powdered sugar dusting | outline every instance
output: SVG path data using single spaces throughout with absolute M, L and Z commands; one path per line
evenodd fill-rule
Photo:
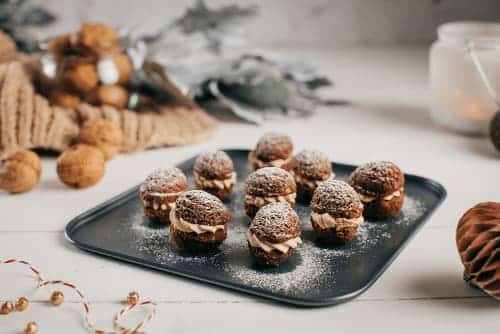
M 293 179 L 290 173 L 283 169 L 278 167 L 265 167 L 257 170 L 251 174 L 249 176 L 247 180 L 250 182 L 260 182 L 268 180 L 275 178 L 285 179 L 287 178 L 291 180 L 293 180 Z
M 360 217 L 362 210 L 362 204 L 359 196 L 353 188 L 344 181 L 338 180 L 330 180 L 321 183 L 315 191 L 311 202 L 311 206 L 314 211 L 318 213 L 329 213 L 335 216 L 340 215 L 351 217 Z
M 280 133 L 271 132 L 263 135 L 259 140 L 256 146 L 255 150 L 255 154 L 260 158 L 267 157 L 268 161 L 272 160 L 276 158 L 285 158 L 292 153 L 293 149 L 293 144 L 291 139 L 288 135 Z
M 295 249 L 288 261 L 275 268 L 265 268 L 257 266 L 250 252 L 245 235 L 251 222 L 244 212 L 245 178 L 252 172 L 252 164 L 247 160 L 247 151 L 228 151 L 237 173 L 237 182 L 231 195 L 224 202 L 232 217 L 228 225 L 228 237 L 218 250 L 204 254 L 180 251 L 170 242 L 168 226 L 151 223 L 144 215 L 139 195 L 135 189 L 113 205 L 103 209 L 90 221 L 80 225 L 73 233 L 74 239 L 85 245 L 97 247 L 107 254 L 150 267 L 199 279 L 205 282 L 210 282 L 296 303 L 327 302 L 353 293 L 364 287 L 375 278 L 439 203 L 443 195 L 438 188 L 427 185 L 419 178 L 409 176 L 405 182 L 404 205 L 402 211 L 392 219 L 381 221 L 366 221 L 360 226 L 354 239 L 346 245 L 327 247 L 316 243 L 316 236 L 310 221 L 311 210 L 308 205 L 298 202 L 295 209 L 300 219 L 302 245 Z M 335 167 L 338 180 L 346 180 L 352 171 L 351 167 L 338 163 Z M 194 158 L 181 166 L 192 189 L 194 185 L 192 169 Z
M 391 162 L 387 161 L 375 161 L 367 163 L 356 168 L 349 178 L 349 183 L 360 193 L 370 196 L 372 195 L 376 197 L 380 195 L 387 194 L 396 190 L 403 186 L 404 186 L 404 175 L 398 166 Z
M 291 174 L 285 170 L 277 167 L 265 167 L 255 171 L 248 176 L 245 183 L 246 183 L 247 194 L 268 196 L 283 195 L 291 192 L 295 192 L 296 188 L 295 180 Z
M 201 154 L 196 158 L 195 163 L 193 169 L 198 173 L 206 177 L 214 179 L 221 179 L 225 178 L 229 175 L 234 171 L 234 167 L 231 158 L 223 151 L 217 151 L 213 152 L 206 152 Z
M 332 169 L 331 164 L 326 154 L 320 151 L 316 150 L 303 150 L 293 157 L 293 168 L 295 173 L 304 177 L 309 178 L 315 179 L 322 180 L 326 178 L 332 173 Z
M 189 268 L 193 270 L 200 270 L 206 275 L 213 276 L 246 286 L 270 292 L 297 296 L 319 292 L 327 284 L 332 288 L 336 283 L 336 277 L 350 267 L 352 262 L 357 263 L 364 257 L 373 255 L 377 248 L 383 247 L 387 243 L 397 242 L 394 237 L 401 228 L 406 228 L 426 211 L 424 204 L 413 197 L 407 196 L 401 213 L 390 222 L 365 221 L 358 231 L 354 240 L 345 246 L 333 247 L 326 247 L 316 244 L 313 230 L 310 223 L 310 208 L 299 204 L 296 209 L 301 221 L 303 244 L 296 249 L 289 260 L 277 268 L 263 268 L 256 265 L 251 257 L 245 236 L 250 220 L 235 213 L 236 219 L 229 223 L 228 238 L 217 252 L 209 254 L 188 254 L 180 252 L 170 243 L 168 227 L 151 224 L 139 214 L 128 221 L 128 227 L 135 236 L 133 246 L 138 252 L 146 254 L 155 263 L 166 266 Z M 229 209 L 243 210 L 238 205 L 228 204 Z M 241 185 L 237 190 L 242 191 Z
M 152 191 L 156 192 L 167 191 L 170 189 L 180 185 L 187 185 L 187 179 L 183 172 L 179 168 L 173 167 L 167 167 L 165 168 L 159 168 L 155 170 L 147 177 L 142 186 L 142 190 L 147 191 Z
M 261 208 L 257 213 L 250 226 L 250 230 L 257 235 L 258 238 L 267 242 L 276 243 L 282 242 L 300 235 L 300 229 L 299 218 L 296 212 L 287 204 L 278 202 L 269 204 Z

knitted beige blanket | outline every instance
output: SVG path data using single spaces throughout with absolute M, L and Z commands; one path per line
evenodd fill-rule
M 167 146 L 181 145 L 197 142 L 207 138 L 213 133 L 217 126 L 217 121 L 202 110 L 196 107 L 184 106 L 174 106 L 162 107 L 155 110 L 138 112 L 127 110 L 118 110 L 109 106 L 97 107 L 82 103 L 78 108 L 71 110 L 50 106 L 46 99 L 35 92 L 31 79 L 20 62 L 14 61 L 0 64 L 0 159 L 22 148 L 40 148 L 57 151 L 61 151 L 69 146 L 77 135 L 81 126 L 86 120 L 98 118 L 108 119 L 119 125 L 124 132 L 123 152 Z

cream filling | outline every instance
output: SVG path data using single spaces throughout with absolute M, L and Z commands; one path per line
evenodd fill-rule
M 292 158 L 292 156 L 291 156 L 286 159 L 278 159 L 267 162 L 265 162 L 259 159 L 251 152 L 249 156 L 250 161 L 259 168 L 268 167 L 277 167 L 281 168 L 282 166 L 291 162 Z
M 149 193 L 148 191 L 148 194 L 149 196 L 160 197 L 174 196 L 178 196 L 182 194 L 184 192 L 167 193 L 153 192 Z
M 261 207 L 267 204 L 278 202 L 292 204 L 292 206 L 295 202 L 296 198 L 296 193 L 292 193 L 288 195 L 273 196 L 271 197 L 263 197 L 259 196 L 245 195 L 245 202 L 249 204 L 252 204 L 256 206 Z
M 306 185 L 311 188 L 315 188 L 317 187 L 323 182 L 329 181 L 335 177 L 335 174 L 333 173 L 330 174 L 326 179 L 322 180 L 316 180 L 308 179 L 294 173 L 292 173 L 294 176 L 297 184 Z
M 388 201 L 392 200 L 394 198 L 401 197 L 404 191 L 404 188 L 402 188 L 382 198 L 383 200 Z M 362 202 L 367 203 L 371 202 L 377 199 L 376 197 L 370 196 L 365 195 L 358 193 Z
M 219 189 L 228 189 L 228 190 L 232 188 L 236 182 L 236 174 L 234 171 L 229 178 L 223 180 L 213 179 L 208 179 L 202 176 L 197 173 L 195 173 L 194 172 L 197 185 L 201 187 L 216 187 Z
M 311 216 L 312 221 L 318 225 L 321 229 L 338 228 L 355 227 L 359 227 L 364 222 L 363 216 L 358 217 L 349 219 L 345 218 L 333 218 L 329 213 L 319 214 L 312 211 Z
M 160 198 L 167 197 L 174 197 L 175 195 L 175 199 L 171 202 L 166 203 L 158 203 L 153 200 L 149 201 L 151 200 L 142 199 L 142 203 L 145 208 L 151 207 L 155 210 L 162 210 L 166 212 L 167 208 L 172 208 L 175 204 L 175 200 L 178 196 L 182 194 L 183 192 L 162 193 L 158 192 L 150 192 L 152 193 L 147 192 L 147 197 L 156 197 Z M 145 191 L 141 189 L 141 193 Z
M 143 200 L 143 206 L 146 208 L 151 206 L 154 210 L 159 210 L 166 211 L 168 207 L 169 208 L 172 209 L 175 205 L 175 201 L 173 202 L 164 203 L 160 204 L 156 202 L 152 202 L 145 200 Z
M 259 248 L 269 254 L 272 250 L 277 250 L 284 254 L 288 252 L 290 248 L 293 249 L 297 248 L 298 245 L 302 243 L 302 241 L 300 237 L 293 238 L 280 243 L 270 243 L 262 241 L 257 238 L 255 234 L 254 234 L 247 230 L 247 239 L 250 245 L 255 248 Z
M 225 227 L 225 225 L 214 225 L 216 226 L 205 225 L 193 224 L 188 222 L 181 218 L 177 218 L 175 214 L 175 204 L 171 211 L 169 216 L 171 224 L 175 226 L 179 230 L 183 232 L 189 233 L 194 232 L 198 234 L 209 233 L 214 233 L 218 230 L 223 230 Z

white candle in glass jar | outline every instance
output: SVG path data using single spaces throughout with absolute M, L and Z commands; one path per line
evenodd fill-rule
M 463 133 L 477 135 L 487 135 L 489 123 L 498 106 L 493 95 L 500 91 L 500 23 L 472 22 L 455 22 L 445 24 L 439 27 L 438 32 L 439 39 L 432 45 L 430 55 L 431 116 L 438 123 L 446 127 Z M 480 73 L 481 67 L 485 76 Z

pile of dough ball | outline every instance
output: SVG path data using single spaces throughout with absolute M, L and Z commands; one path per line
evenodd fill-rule
M 104 175 L 105 171 L 105 163 L 117 154 L 121 146 L 123 134 L 121 129 L 111 121 L 103 119 L 96 119 L 88 121 L 83 125 L 77 138 L 77 143 L 63 152 L 59 157 L 57 161 L 57 173 L 61 181 L 67 185 L 74 188 L 84 188 L 92 186 L 98 183 Z
M 121 47 L 119 34 L 113 27 L 100 23 L 85 23 L 78 32 L 53 38 L 49 43 L 48 53 L 41 58 L 40 64 L 43 81 L 38 84 L 43 87 L 44 92 L 50 99 L 52 104 L 67 108 L 74 108 L 83 101 L 96 105 L 110 105 L 122 110 L 127 106 L 129 98 L 127 84 L 132 74 L 133 68 L 131 60 Z
M 66 185 L 73 188 L 84 188 L 92 186 L 98 183 L 104 177 L 106 161 L 111 159 L 118 153 L 121 146 L 123 134 L 120 128 L 109 120 L 98 119 L 87 121 L 82 128 L 75 144 L 63 152 L 57 159 L 57 173 L 60 180 Z M 0 161 L 0 188 L 11 193 L 21 193 L 30 191 L 39 183 L 42 169 L 39 156 L 34 152 L 27 150 L 20 150 L 7 158 Z

